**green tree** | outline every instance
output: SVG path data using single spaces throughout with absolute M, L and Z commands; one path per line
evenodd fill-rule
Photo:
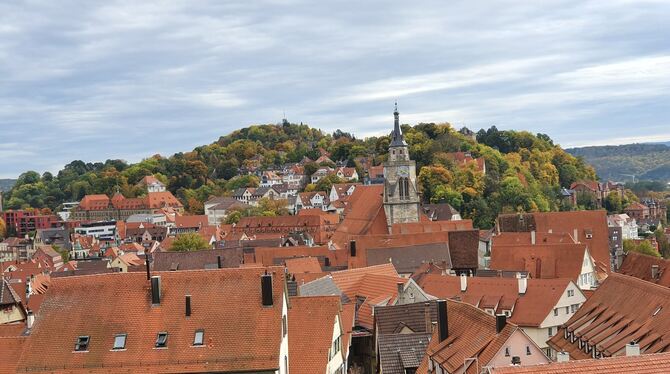
M 448 186 L 453 180 L 452 173 L 444 167 L 439 165 L 434 166 L 424 166 L 420 171 L 418 177 L 418 182 L 424 201 L 432 201 L 438 187 L 441 186 Z M 443 195 L 447 190 L 442 190 Z
M 638 244 L 636 244 L 633 240 L 627 239 L 623 241 L 623 249 L 627 252 L 632 251 L 651 256 L 658 257 L 662 257 L 654 248 L 651 243 L 647 239 Z
M 605 200 L 605 207 L 609 213 L 620 213 L 623 209 L 623 203 L 621 197 L 618 192 L 614 191 L 608 194 Z
M 654 233 L 656 239 L 659 245 L 659 249 L 661 254 L 664 258 L 670 258 L 670 242 L 665 234 L 663 229 L 659 227 Z
M 5 222 L 1 217 L 0 219 L 0 239 L 4 239 L 6 237 L 7 231 L 7 227 Z
M 172 251 L 177 251 L 181 252 L 188 251 L 196 251 L 201 250 L 208 249 L 209 246 L 205 239 L 201 237 L 198 233 L 185 233 L 177 236 L 172 245 L 170 249 Z
M 232 212 L 228 214 L 224 221 L 225 224 L 237 224 L 240 220 L 243 214 L 239 211 L 232 211 Z

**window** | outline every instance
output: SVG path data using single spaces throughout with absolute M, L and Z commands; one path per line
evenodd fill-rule
M 194 339 L 193 344 L 195 346 L 202 346 L 204 342 L 204 330 L 200 329 L 195 331 Z
M 157 337 L 155 345 L 156 348 L 165 348 L 167 347 L 167 343 L 168 333 L 166 332 L 159 332 L 157 335 Z
M 572 305 L 571 306 L 571 313 L 575 313 L 577 309 L 578 305 L 579 304 L 574 304 Z
M 332 349 L 333 353 L 333 356 L 340 351 L 340 337 L 338 337 L 333 343 Z
M 88 347 L 90 339 L 89 336 L 79 336 L 75 345 L 75 351 L 88 351 Z
M 567 305 L 565 308 L 565 313 L 568 314 L 569 314 L 569 308 Z
M 113 346 L 113 350 L 120 350 L 125 349 L 126 340 L 127 334 L 116 334 L 115 337 Z
M 548 330 L 548 337 L 552 337 L 553 335 L 553 327 L 549 327 Z
M 574 290 L 568 290 L 567 292 L 567 296 L 570 297 L 574 296 Z
M 558 308 L 554 308 L 554 316 L 558 316 Z
M 285 337 L 287 333 L 287 318 L 285 314 L 282 318 L 282 336 Z
M 529 355 L 527 356 L 531 355 L 531 350 L 530 346 L 527 345 L 526 348 L 526 355 Z
M 511 348 L 507 347 L 505 349 L 505 357 L 509 357 L 510 355 L 510 349 Z

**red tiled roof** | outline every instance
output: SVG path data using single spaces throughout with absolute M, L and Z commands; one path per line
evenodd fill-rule
M 331 275 L 333 280 L 340 290 L 348 296 L 353 290 L 357 289 L 361 280 L 364 276 L 369 274 L 374 275 L 380 275 L 389 277 L 400 278 L 395 268 L 391 263 L 385 264 L 354 269 L 333 272 Z
M 467 287 L 465 292 L 460 291 L 460 277 L 454 276 L 434 274 L 428 274 L 421 278 L 418 284 L 425 292 L 438 298 L 463 301 L 483 309 L 487 307 L 487 301 L 493 301 L 489 307 L 497 307 L 496 314 L 503 314 L 503 309 L 510 310 L 512 314 L 509 320 L 517 325 L 527 327 L 539 327 L 556 305 L 570 283 L 571 279 L 527 279 L 527 288 L 525 294 L 519 294 L 519 279 L 512 278 L 467 277 Z
M 147 204 L 150 209 L 158 209 L 162 208 L 166 206 L 176 208 L 183 208 L 183 206 L 179 200 L 169 191 L 162 192 L 149 192 L 146 197 L 147 201 Z
M 670 373 L 670 353 L 661 353 L 657 354 L 650 354 L 635 356 L 626 356 L 597 359 L 589 359 L 541 365 L 525 366 L 513 366 L 492 368 L 491 373 L 494 374 L 574 374 L 591 373 L 624 374 L 634 373 L 639 374 L 663 374 Z
M 321 273 L 322 271 L 320 263 L 316 257 L 301 257 L 297 258 L 287 259 L 285 263 L 288 273 L 292 274 L 307 273 Z
M 291 306 L 288 314 L 290 355 L 289 362 L 289 371 L 294 374 L 310 374 L 326 372 L 333 335 L 333 325 L 341 310 L 340 300 L 339 296 L 313 296 L 309 297 L 297 297 L 291 298 Z
M 110 200 L 108 196 L 103 194 L 99 194 L 97 195 L 85 195 L 83 199 L 80 201 L 79 208 L 85 210 L 103 210 L 109 208 Z
M 208 217 L 205 215 L 177 215 L 175 218 L 175 226 L 178 228 L 197 228 L 204 227 L 209 225 Z
M 580 349 L 576 340 L 573 344 L 566 338 L 564 329 L 593 346 L 606 357 L 622 355 L 626 344 L 632 341 L 638 342 L 641 353 L 657 353 L 670 351 L 670 292 L 670 288 L 664 287 L 629 276 L 612 273 L 596 290 L 548 343 L 554 349 L 567 351 L 572 359 L 583 359 L 591 357 L 591 353 L 585 353 L 584 349 Z
M 0 337 L 0 357 L 2 357 L 0 367 L 0 374 L 16 373 L 17 366 L 27 338 L 23 336 L 17 336 L 13 337 Z
M 597 269 L 604 269 L 605 274 L 610 272 L 609 232 L 607 221 L 607 212 L 603 210 L 595 210 L 593 211 L 577 211 L 532 213 L 526 214 L 505 214 L 499 215 L 497 222 L 498 231 L 503 232 L 511 231 L 516 232 L 530 231 L 534 230 L 538 233 L 546 233 L 551 232 L 557 234 L 566 233 L 574 237 L 577 242 L 587 244 L 591 255 L 597 263 Z M 588 233 L 592 238 L 587 238 Z
M 497 246 L 494 239 L 494 245 L 491 251 L 491 256 L 490 269 L 509 271 L 528 271 L 531 277 L 536 278 L 568 278 L 576 281 L 581 273 L 586 245 L 582 244 L 565 244 L 513 246 Z
M 496 247 L 501 246 L 532 245 L 532 234 L 529 232 L 503 232 L 492 237 L 492 240 Z M 540 233 L 536 233 L 535 244 L 551 244 L 572 243 L 576 243 L 571 234 L 565 233 L 546 233 L 542 232 Z
M 667 287 L 670 287 L 670 260 L 654 257 L 631 251 L 626 255 L 618 272 L 622 274 L 628 275 Z M 658 266 L 658 274 L 655 279 L 652 276 L 652 266 Z
M 344 219 L 338 227 L 336 231 L 345 237 L 348 235 L 361 235 L 369 233 L 381 234 L 386 232 L 386 220 L 384 211 L 382 207 L 382 203 L 383 185 L 369 185 L 367 186 L 359 186 L 349 198 L 349 203 L 344 212 Z M 381 221 L 383 218 L 383 228 L 373 224 L 377 221 Z
M 161 277 L 161 304 L 152 307 L 150 287 L 144 273 L 118 273 L 71 277 L 55 279 L 38 316 L 19 363 L 19 371 L 118 372 L 182 372 L 273 371 L 278 369 L 284 283 L 283 267 L 273 267 L 266 270 L 272 274 L 273 307 L 261 306 L 261 275 L 265 272 L 265 268 L 197 270 L 153 273 Z M 77 337 L 83 335 L 90 336 L 89 352 L 72 352 Z M 128 333 L 125 351 L 112 351 L 114 334 Z M 154 349 L 157 333 L 163 331 L 168 333 L 167 349 Z M 204 329 L 204 347 L 191 347 L 196 329 Z M 191 295 L 192 315 L 184 317 L 185 295 Z

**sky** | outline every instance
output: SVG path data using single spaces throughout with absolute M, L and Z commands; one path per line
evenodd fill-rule
M 259 123 L 302 122 L 329 132 L 339 129 L 364 137 L 391 132 L 393 104 L 397 99 L 402 123 L 447 122 L 476 130 L 491 127 L 546 133 L 564 147 L 670 140 L 670 2 L 613 0 L 593 1 L 371 1 L 206 1 L 136 1 L 0 0 L 0 178 L 12 178 L 27 170 L 55 172 L 74 159 L 92 162 L 118 158 L 134 162 L 158 153 L 166 156 L 210 143 L 236 129 Z

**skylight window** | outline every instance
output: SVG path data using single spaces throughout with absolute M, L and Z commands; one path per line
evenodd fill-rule
M 126 340 L 127 334 L 116 334 L 115 337 L 113 347 L 114 350 L 120 350 L 125 349 Z
M 202 346 L 204 343 L 204 330 L 200 329 L 201 330 L 196 330 L 195 332 L 193 344 L 195 346 Z
M 75 349 L 74 350 L 79 352 L 88 351 L 88 348 L 90 340 L 89 336 L 79 336 L 75 345 Z
M 167 347 L 167 343 L 168 333 L 166 332 L 159 332 L 157 335 L 157 337 L 155 347 L 158 348 L 165 348 Z

